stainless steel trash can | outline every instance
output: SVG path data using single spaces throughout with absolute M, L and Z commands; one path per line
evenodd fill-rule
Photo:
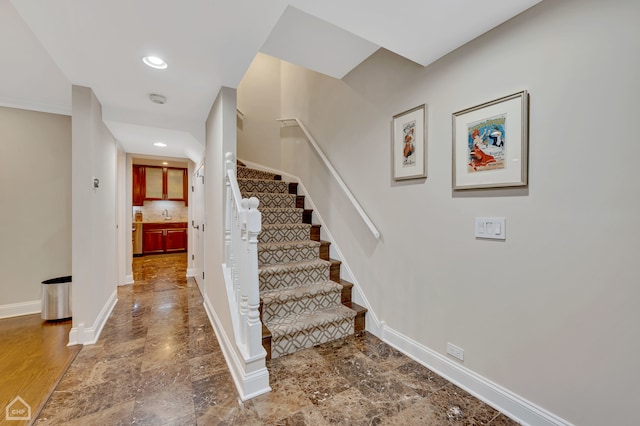
M 41 316 L 43 320 L 56 320 L 70 318 L 72 317 L 71 304 L 71 292 L 72 276 L 66 276 L 47 280 L 42 282 Z

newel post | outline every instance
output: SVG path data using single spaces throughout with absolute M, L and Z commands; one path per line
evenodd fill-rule
M 258 236 L 261 231 L 261 212 L 258 210 L 259 202 L 258 198 L 253 197 L 248 200 L 247 222 L 246 223 L 248 239 L 247 250 L 248 267 L 247 268 L 248 273 L 246 277 L 248 285 L 248 297 L 247 302 L 248 306 L 247 329 L 247 345 L 250 357 L 259 356 L 264 352 L 262 345 L 262 324 L 260 320 L 260 313 L 259 311 L 260 305 L 258 265 Z

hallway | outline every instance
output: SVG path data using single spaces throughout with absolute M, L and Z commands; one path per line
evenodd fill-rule
M 510 425 L 514 422 L 395 350 L 370 334 L 347 338 L 298 352 L 268 362 L 272 392 L 243 403 L 238 401 L 236 390 L 203 305 L 203 299 L 193 279 L 186 279 L 186 253 L 134 258 L 134 278 L 136 283 L 118 288 L 118 302 L 97 343 L 83 348 L 61 381 L 37 420 L 35 425 L 220 425 L 316 425 L 331 424 L 354 425 L 384 424 L 455 425 Z

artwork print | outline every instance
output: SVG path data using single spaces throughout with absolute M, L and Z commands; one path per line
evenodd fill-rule
M 507 114 L 501 114 L 489 118 L 467 124 L 468 146 L 468 165 L 467 169 L 469 173 L 474 173 L 505 168 L 505 159 L 506 141 L 505 126 L 507 118 Z
M 453 152 L 452 189 L 458 190 L 528 186 L 528 160 L 529 96 L 526 90 L 452 113 L 452 148 Z
M 393 116 L 391 127 L 391 151 L 392 175 L 394 180 L 417 179 L 427 177 L 426 168 L 427 164 L 426 111 L 426 104 L 424 104 Z
M 402 134 L 403 138 L 402 153 L 402 168 L 411 167 L 416 166 L 416 158 L 415 151 L 416 153 L 415 139 L 416 121 L 412 120 L 402 125 Z

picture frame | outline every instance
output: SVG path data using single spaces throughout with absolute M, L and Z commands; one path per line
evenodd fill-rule
M 529 93 L 525 90 L 520 92 L 453 113 L 452 118 L 452 147 L 453 151 L 452 186 L 454 190 L 486 188 L 516 187 L 528 185 L 528 145 Z
M 392 125 L 392 167 L 393 179 L 397 181 L 402 180 L 425 178 L 427 177 L 427 150 L 426 103 L 393 116 Z

